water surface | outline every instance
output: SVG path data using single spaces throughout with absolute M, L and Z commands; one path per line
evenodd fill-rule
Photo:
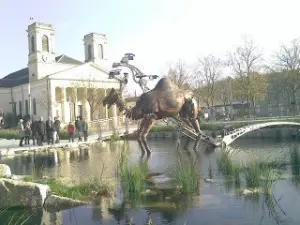
M 117 213 L 95 207 L 81 207 L 56 213 L 36 212 L 29 224 L 69 225 L 74 224 L 94 225 L 103 224 L 126 224 L 130 218 L 134 219 L 136 225 L 144 224 L 150 216 L 154 224 L 183 224 L 246 225 L 262 224 L 266 225 L 277 224 L 300 224 L 300 201 L 299 188 L 289 179 L 279 181 L 274 184 L 273 191 L 273 202 L 263 196 L 257 198 L 240 196 L 235 195 L 235 190 L 225 185 L 217 167 L 217 161 L 220 157 L 221 149 L 212 150 L 201 145 L 199 147 L 200 159 L 196 168 L 201 171 L 200 195 L 189 202 L 187 208 L 183 209 L 182 205 L 158 202 L 149 206 L 141 206 L 122 212 Z M 15 156 L 11 158 L 4 158 L 0 161 L 10 166 L 13 174 L 31 174 L 33 170 L 41 176 L 61 177 L 64 179 L 81 180 L 99 176 L 110 178 L 115 176 L 117 153 L 122 150 L 123 142 L 108 144 L 106 147 L 73 151 L 64 151 Z M 289 151 L 295 148 L 299 149 L 300 144 L 296 142 L 283 142 L 270 140 L 266 141 L 254 139 L 237 140 L 230 148 L 235 152 L 232 158 L 238 162 L 248 162 L 254 160 L 266 161 L 276 159 L 284 162 L 289 160 Z M 174 140 L 159 139 L 149 141 L 153 152 L 148 161 L 151 170 L 157 172 L 164 172 L 176 164 L 179 154 L 176 149 Z M 131 164 L 140 161 L 140 151 L 136 141 L 129 141 L 130 158 Z M 203 178 L 212 177 L 216 183 L 205 183 Z M 192 159 L 197 156 L 190 150 Z

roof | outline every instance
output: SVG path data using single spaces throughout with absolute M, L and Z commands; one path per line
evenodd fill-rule
M 26 68 L 24 68 L 9 74 L 0 80 L 0 87 L 6 87 L 8 88 L 18 86 L 24 84 L 29 83 L 29 70 L 27 66 Z M 57 63 L 68 64 L 80 65 L 84 63 L 78 60 L 77 60 L 65 55 L 61 55 L 54 58 Z

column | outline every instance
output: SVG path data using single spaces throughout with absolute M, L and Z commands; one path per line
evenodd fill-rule
M 68 111 L 68 106 L 67 97 L 66 88 L 61 88 L 62 99 L 61 100 L 62 104 L 61 102 L 62 106 L 62 116 L 61 120 L 66 123 L 70 121 L 72 119 L 70 118 L 69 117 L 68 112 L 70 109 Z
M 105 117 L 107 120 L 108 116 L 108 108 L 106 104 L 105 109 Z M 107 89 L 104 89 L 104 96 L 108 95 L 107 94 Z
M 72 111 L 71 115 L 72 114 L 74 118 L 73 119 L 75 122 L 77 115 L 78 117 L 77 106 L 77 101 L 78 97 L 77 88 L 72 88 L 72 96 L 70 96 L 72 100 Z

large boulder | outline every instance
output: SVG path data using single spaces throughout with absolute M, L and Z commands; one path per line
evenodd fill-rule
M 52 212 L 56 212 L 72 208 L 83 205 L 87 204 L 87 202 L 82 201 L 60 196 L 55 195 L 51 195 L 47 197 L 44 204 L 44 208 L 48 211 Z
M 42 207 L 49 191 L 50 191 L 50 187 L 47 185 L 40 184 L 29 182 L 20 181 L 4 178 L 0 178 L 0 202 L 1 206 L 6 207 L 25 207 L 38 208 Z
M 8 177 L 12 175 L 11 172 L 10 167 L 8 165 L 4 164 L 0 164 L 0 177 Z

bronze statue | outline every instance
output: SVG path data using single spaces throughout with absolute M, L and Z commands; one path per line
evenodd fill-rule
M 133 108 L 129 109 L 121 98 L 122 92 L 112 89 L 108 96 L 103 99 L 103 106 L 108 105 L 108 108 L 114 104 L 118 107 L 120 111 L 125 111 L 126 117 L 135 120 L 143 119 L 138 129 L 138 142 L 143 152 L 152 153 L 147 143 L 146 138 L 151 128 L 154 124 L 156 120 L 158 120 L 170 117 L 185 123 L 193 129 L 194 129 L 198 136 L 193 150 L 196 150 L 200 137 L 200 126 L 197 119 L 198 113 L 197 104 L 190 91 L 186 91 L 181 89 L 175 85 L 167 78 L 163 78 L 159 80 L 154 89 L 142 94 L 138 99 L 135 106 Z

